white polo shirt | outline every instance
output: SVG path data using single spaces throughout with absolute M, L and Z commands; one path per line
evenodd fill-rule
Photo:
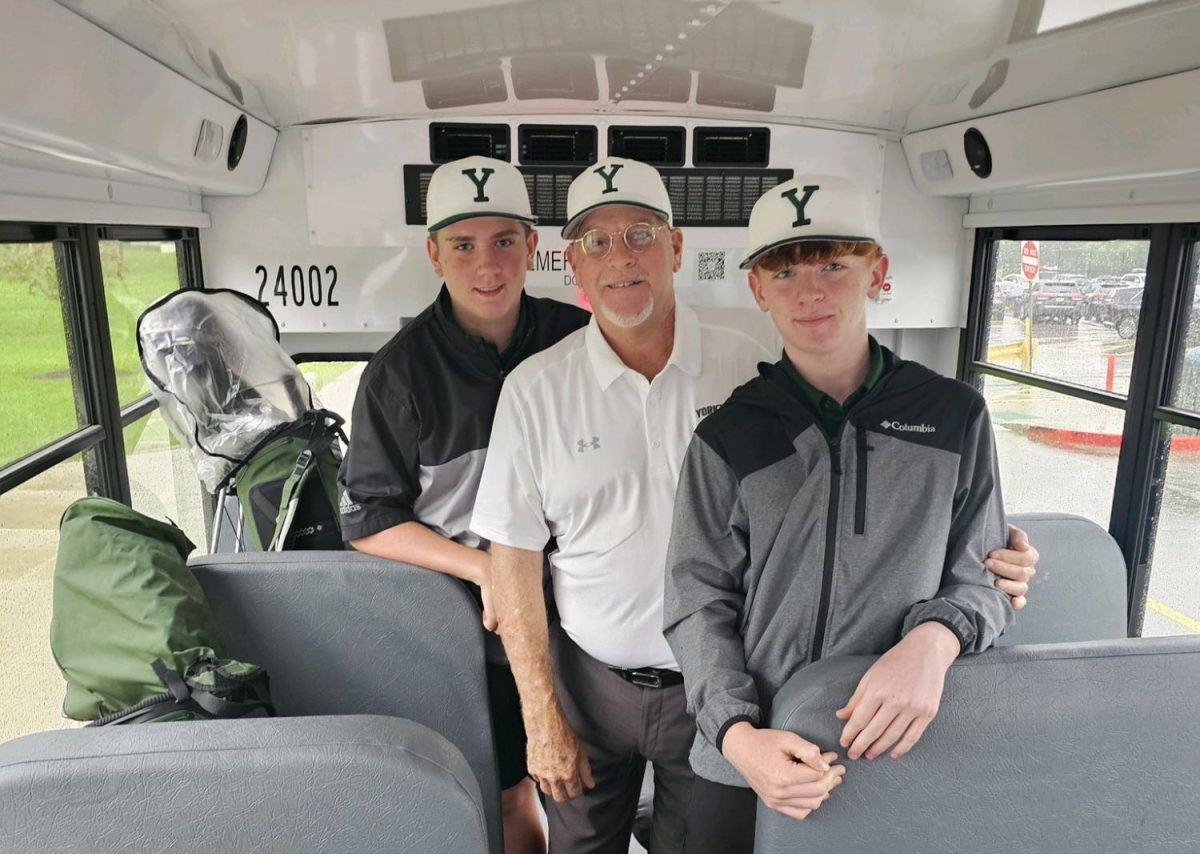
M 684 455 L 698 421 L 756 373 L 759 361 L 776 361 L 782 349 L 767 316 L 746 308 L 694 309 L 677 302 L 673 351 L 667 366 L 652 382 L 625 366 L 605 339 L 595 321 L 525 361 L 504 381 L 470 528 L 480 536 L 513 547 L 539 552 L 553 535 L 559 548 L 550 556 L 556 602 L 564 631 L 589 655 L 607 664 L 622 667 L 679 668 L 662 634 L 664 577 L 675 490 Z

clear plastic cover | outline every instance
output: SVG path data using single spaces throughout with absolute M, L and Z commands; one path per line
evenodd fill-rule
M 189 447 L 202 482 L 210 492 L 215 491 L 271 430 L 296 420 L 317 405 L 302 373 L 277 341 L 277 330 L 272 318 L 241 295 L 227 291 L 181 291 L 145 313 L 138 323 L 138 333 L 143 366 L 151 380 L 151 389 L 171 430 Z

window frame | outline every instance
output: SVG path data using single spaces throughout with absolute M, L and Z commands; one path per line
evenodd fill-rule
M 88 492 L 131 504 L 131 496 L 123 433 L 125 428 L 159 408 L 150 394 L 120 408 L 99 248 L 101 239 L 137 242 L 172 242 L 176 243 L 180 290 L 204 287 L 198 229 L 173 227 L 12 222 L 0 222 L 0 243 L 53 243 L 60 268 L 60 290 L 69 348 L 74 351 L 70 364 L 71 380 L 81 399 L 86 424 L 0 467 L 0 495 L 7 492 L 79 454 L 83 457 Z
M 1188 273 L 1200 248 L 1200 223 L 1165 223 L 1159 224 L 1002 227 L 978 229 L 975 234 L 967 324 L 960 341 L 957 377 L 981 390 L 983 376 L 992 376 L 1122 410 L 1124 419 L 1108 529 L 1126 558 L 1128 603 L 1127 625 L 1130 637 L 1141 634 L 1151 568 L 1150 561 L 1153 538 L 1152 522 L 1157 522 L 1162 484 L 1156 480 L 1156 462 L 1164 442 L 1159 422 L 1200 428 L 1200 416 L 1169 405 L 1169 396 L 1185 343 Z M 1054 241 L 1149 240 L 1146 274 L 1128 394 L 1121 395 L 985 362 L 989 315 L 995 276 L 996 242 L 1030 240 Z

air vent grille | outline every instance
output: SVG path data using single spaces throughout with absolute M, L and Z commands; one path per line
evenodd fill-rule
M 608 154 L 616 156 L 625 157 L 659 167 L 676 167 L 684 165 L 685 130 L 681 127 L 610 127 L 608 138 Z
M 794 177 L 791 169 L 757 170 L 753 172 L 712 169 L 663 169 L 662 173 L 671 201 L 676 226 L 743 227 L 748 225 L 750 212 L 758 198 L 769 189 Z
M 510 127 L 506 124 L 482 124 L 438 123 L 430 124 L 430 142 L 431 160 L 435 163 L 444 163 L 470 156 L 480 155 L 510 161 Z
M 764 191 L 794 177 L 791 169 L 756 170 L 686 169 L 660 169 L 671 199 L 675 225 L 683 227 L 746 227 L 754 203 Z M 567 189 L 581 168 L 521 166 L 520 170 L 524 176 L 534 213 L 542 226 L 560 226 L 565 223 Z M 403 170 L 407 225 L 426 225 L 425 198 L 430 178 L 436 165 L 406 165 Z
M 700 128 L 695 129 L 693 139 L 693 161 L 696 166 L 725 166 L 763 168 L 769 163 L 769 130 L 765 128 Z
M 581 125 L 519 125 L 518 132 L 520 162 L 524 165 L 567 166 L 584 166 L 597 161 L 597 134 L 595 126 Z

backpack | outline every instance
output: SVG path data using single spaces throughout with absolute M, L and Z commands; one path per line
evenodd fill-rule
M 223 658 L 212 611 L 186 560 L 194 545 L 176 525 L 148 517 L 107 497 L 88 497 L 73 502 L 63 514 L 53 584 L 53 609 L 50 637 L 52 653 L 68 684 L 62 712 L 72 720 L 93 721 L 92 726 L 143 722 L 273 715 L 266 672 L 256 665 Z
M 255 550 L 313 549 L 344 550 L 335 483 L 345 437 L 342 417 L 319 407 L 303 374 L 279 343 L 279 326 L 265 306 L 243 293 L 222 289 L 176 291 L 151 304 L 137 320 L 137 337 L 140 358 L 163 417 L 175 436 L 188 447 L 202 482 L 217 498 L 217 512 L 225 513 L 227 496 L 236 495 L 241 519 L 230 521 L 237 530 L 236 549 L 241 550 L 245 538 Z
M 318 409 L 305 413 L 299 420 L 281 427 L 266 436 L 251 452 L 246 462 L 232 472 L 225 486 L 237 496 L 251 541 L 258 551 L 305 550 L 340 550 L 346 548 L 341 534 L 337 484 L 341 453 L 337 440 L 347 441 L 341 427 L 345 420 L 333 412 Z

